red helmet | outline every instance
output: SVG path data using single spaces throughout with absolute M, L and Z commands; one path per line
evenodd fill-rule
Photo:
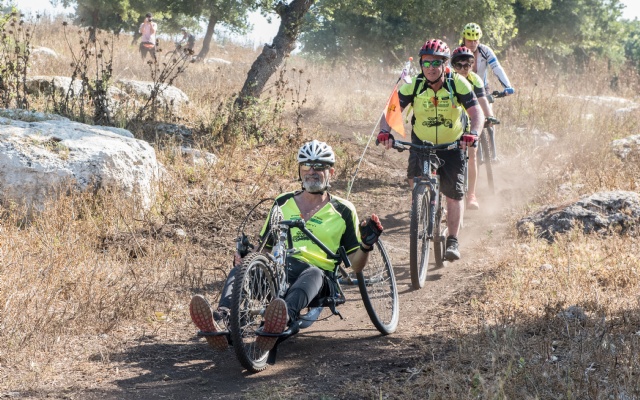
M 461 58 L 465 59 L 469 58 L 473 59 L 474 55 L 472 51 L 468 48 L 464 46 L 463 46 L 456 48 L 453 52 L 451 56 L 451 61 L 452 63 Z
M 426 55 L 430 55 L 441 56 L 446 58 L 450 58 L 450 50 L 446 43 L 441 40 L 437 39 L 430 39 L 423 45 L 419 53 L 419 56 Z

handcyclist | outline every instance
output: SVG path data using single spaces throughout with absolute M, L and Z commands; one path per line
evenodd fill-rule
M 482 36 L 482 31 L 479 25 L 475 23 L 468 23 L 463 27 L 461 45 L 470 49 L 474 55 L 474 60 L 473 71 L 483 80 L 486 93 L 490 93 L 490 89 L 487 74 L 487 67 L 490 67 L 496 77 L 504 88 L 505 95 L 510 95 L 515 92 L 506 73 L 499 62 L 493 50 L 486 45 L 479 43 Z M 494 153 L 494 161 L 499 161 Z
M 306 227 L 335 254 L 342 245 L 350 259 L 354 272 L 363 271 L 368 259 L 368 254 L 373 248 L 384 228 L 375 213 L 360 224 L 354 205 L 350 202 L 329 193 L 330 181 L 334 174 L 335 155 L 332 147 L 323 142 L 313 140 L 302 145 L 297 154 L 299 178 L 302 182 L 302 190 L 280 194 L 275 201 L 280 209 L 284 220 L 302 219 L 306 221 Z M 264 313 L 264 331 L 268 333 L 281 333 L 317 295 L 330 289 L 329 275 L 335 268 L 335 261 L 327 257 L 326 253 L 296 228 L 292 228 L 293 247 L 298 251 L 287 257 L 289 288 L 284 299 L 276 298 L 267 307 Z M 202 295 L 196 295 L 191 299 L 190 314 L 193 322 L 202 332 L 219 332 L 221 323 L 226 321 L 231 305 L 233 283 L 240 263 L 240 257 L 247 254 L 236 254 L 235 266 L 231 271 L 225 283 L 217 310 L 213 311 L 208 301 Z M 225 350 L 228 346 L 226 336 L 206 336 L 209 345 L 216 350 Z M 262 351 L 269 351 L 275 344 L 277 337 L 258 336 L 255 343 Z M 268 216 L 261 232 L 263 239 L 270 231 L 270 216 Z M 266 248 L 271 249 L 272 243 L 267 242 Z
M 471 84 L 480 105 L 487 120 L 484 125 L 491 125 L 490 120 L 493 116 L 492 110 L 485 94 L 484 85 L 482 79 L 471 70 L 474 63 L 474 56 L 471 50 L 463 46 L 455 49 L 452 53 L 451 60 L 451 64 L 454 70 L 459 74 L 465 77 Z M 469 157 L 468 164 L 468 177 L 467 208 L 471 210 L 476 210 L 480 208 L 475 194 L 477 178 L 477 147 L 470 147 L 468 153 Z
M 464 151 L 468 143 L 473 144 L 477 139 L 477 133 L 483 128 L 484 116 L 470 83 L 463 77 L 450 71 L 446 64 L 450 56 L 450 50 L 446 43 L 437 39 L 431 39 L 424 44 L 419 52 L 421 72 L 413 82 L 402 86 L 399 90 L 400 107 L 403 109 L 412 104 L 413 109 L 411 141 L 420 145 L 423 141 L 429 141 L 435 144 L 449 143 L 461 140 L 461 149 L 438 152 L 438 156 L 443 162 L 438 171 L 441 179 L 440 191 L 446 196 L 447 210 L 447 223 L 449 234 L 446 240 L 445 258 L 451 261 L 460 259 L 458 236 L 463 207 L 462 200 L 464 196 Z M 422 176 L 422 168 L 418 155 L 411 150 L 409 157 L 407 176 L 411 190 L 414 177 Z M 392 145 L 394 140 L 384 116 L 380 122 L 381 130 L 377 138 L 388 150 Z M 463 136 L 466 124 L 470 122 L 470 133 Z M 441 122 L 451 120 L 451 125 Z

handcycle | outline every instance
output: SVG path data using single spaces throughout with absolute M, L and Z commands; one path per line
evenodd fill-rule
M 307 229 L 304 220 L 283 220 L 278 207 L 274 205 L 271 214 L 270 225 L 271 229 L 255 250 L 244 258 L 234 282 L 231 308 L 229 318 L 229 331 L 214 333 L 214 335 L 227 335 L 242 366 L 251 372 L 258 372 L 275 363 L 278 344 L 317 321 L 324 308 L 329 308 L 332 314 L 342 317 L 336 306 L 346 303 L 346 297 L 341 286 L 357 285 L 367 312 L 374 326 L 384 335 L 392 334 L 396 330 L 399 319 L 398 295 L 395 278 L 390 260 L 382 241 L 378 240 L 375 250 L 370 253 L 368 264 L 362 272 L 355 274 L 355 279 L 345 271 L 351 264 L 343 247 L 340 247 L 336 253 L 331 252 L 324 244 Z M 277 297 L 284 297 L 289 285 L 287 281 L 287 257 L 296 253 L 292 245 L 291 228 L 297 228 L 324 251 L 328 257 L 337 261 L 336 268 L 327 279 L 330 283 L 328 290 L 312 300 L 306 311 L 281 334 L 264 333 L 262 329 L 264 311 L 269 303 Z M 256 337 L 261 336 L 277 336 L 276 346 L 266 353 L 256 346 Z M 272 253 L 266 253 L 261 251 L 267 241 L 269 234 L 273 242 Z M 244 233 L 238 238 L 238 246 L 245 248 L 251 246 Z
M 494 184 L 492 165 L 498 161 L 496 141 L 495 140 L 495 132 L 492 125 L 501 124 L 499 120 L 489 116 L 486 121 L 490 123 L 482 132 L 479 138 L 477 158 L 478 156 L 478 166 L 483 164 L 485 165 L 489 187 L 492 193 L 495 191 Z M 489 103 L 493 103 L 495 98 L 500 98 L 508 95 L 503 91 L 495 91 L 491 94 L 487 94 L 487 99 Z
M 410 225 L 410 242 L 409 246 L 410 260 L 410 271 L 412 286 L 416 290 L 422 288 L 426 280 L 430 248 L 430 242 L 433 242 L 434 256 L 436 267 L 444 266 L 446 247 L 446 240 L 448 232 L 446 213 L 446 198 L 440 191 L 440 178 L 437 171 L 441 165 L 441 161 L 437 156 L 436 152 L 457 149 L 460 143 L 456 142 L 435 145 L 431 142 L 424 141 L 423 144 L 394 140 L 392 147 L 400 152 L 407 150 L 415 151 L 422 162 L 422 176 L 414 178 L 413 182 Z M 465 191 L 467 183 L 466 153 L 465 155 Z

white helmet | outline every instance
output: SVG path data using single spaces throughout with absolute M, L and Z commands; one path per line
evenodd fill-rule
M 311 161 L 324 162 L 333 165 L 335 162 L 335 155 L 331 146 L 330 146 L 324 142 L 321 142 L 317 140 L 313 140 L 306 143 L 299 149 L 297 157 L 298 163 L 302 163 Z

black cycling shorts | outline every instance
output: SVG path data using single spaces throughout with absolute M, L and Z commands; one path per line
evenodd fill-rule
M 456 200 L 461 200 L 464 196 L 464 152 L 460 149 L 454 149 L 456 150 L 438 151 L 437 156 L 440 160 L 440 167 L 438 170 L 440 177 L 440 191 L 447 197 Z M 411 150 L 409 156 L 407 172 L 407 178 L 410 179 L 422 175 L 423 165 L 423 161 L 417 152 Z M 412 131 L 411 137 L 414 144 L 423 144 Z

